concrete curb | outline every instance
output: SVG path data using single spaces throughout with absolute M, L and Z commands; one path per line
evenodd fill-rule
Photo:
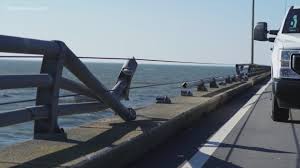
M 269 78 L 271 73 L 265 73 L 236 87 L 214 96 L 205 102 L 196 107 L 184 112 L 172 119 L 164 123 L 159 126 L 154 128 L 148 132 L 140 135 L 130 140 L 110 149 L 98 151 L 88 155 L 79 163 L 71 167 L 121 167 L 128 164 L 133 161 L 139 158 L 143 154 L 156 146 L 160 144 L 175 134 L 191 125 L 196 121 L 199 120 L 203 113 L 211 112 L 225 103 L 232 98 L 241 93 L 245 91 L 249 88 L 258 83 Z

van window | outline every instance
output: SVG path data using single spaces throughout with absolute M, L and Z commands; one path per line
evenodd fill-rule
M 283 33 L 300 33 L 300 10 L 298 9 L 293 9 L 295 10 L 291 10 L 288 15 L 285 21 L 284 27 L 283 29 Z

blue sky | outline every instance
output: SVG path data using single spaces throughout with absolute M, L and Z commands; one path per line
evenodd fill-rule
M 79 0 L 2 0 L 0 6 L 0 17 L 1 23 L 0 34 L 51 40 L 63 40 L 79 56 L 124 57 L 134 56 L 138 58 L 165 59 L 172 60 L 225 63 L 246 63 L 250 61 L 250 52 L 251 0 L 137 0 L 112 0 L 108 1 L 96 0 L 83 1 Z M 285 0 L 256 0 L 256 21 L 267 21 L 270 28 L 278 28 L 285 13 Z M 255 62 L 261 64 L 270 64 L 270 48 L 272 44 L 268 43 L 255 42 Z M 288 0 L 288 6 L 296 4 L 296 1 Z

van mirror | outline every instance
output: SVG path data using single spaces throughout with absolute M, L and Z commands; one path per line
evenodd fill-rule
M 266 22 L 258 22 L 254 30 L 254 40 L 261 41 L 268 41 L 267 35 L 268 33 L 268 27 Z
M 273 38 L 269 38 L 268 41 L 271 42 L 275 42 L 275 38 L 271 37 Z
M 269 30 L 269 34 L 272 35 L 278 35 L 279 31 L 280 30 Z

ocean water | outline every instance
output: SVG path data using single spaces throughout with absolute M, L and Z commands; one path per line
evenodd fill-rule
M 221 76 L 235 73 L 234 67 L 206 66 L 184 65 L 173 65 L 151 64 L 139 64 L 132 82 L 132 87 L 152 84 L 185 81 L 198 80 L 202 78 L 214 76 Z M 138 89 L 130 90 L 130 101 L 123 101 L 123 103 L 134 108 L 137 108 L 149 105 L 155 103 L 156 96 L 167 96 L 172 97 L 180 95 L 179 84 Z M 28 123 L 19 124 L 0 128 L 0 149 L 12 144 L 32 139 L 33 133 L 33 122 L 26 122 Z M 118 63 L 84 62 L 90 70 L 109 90 L 115 84 L 122 65 L 121 63 Z M 36 74 L 40 72 L 41 61 L 34 61 L 8 60 L 0 59 L 0 75 L 15 74 Z M 59 125 L 66 129 L 78 126 L 88 122 L 106 117 L 112 116 L 114 114 L 109 110 L 99 112 L 61 117 L 59 119 Z M 0 103 L 29 99 L 34 99 L 36 95 L 36 88 L 28 88 L 26 89 L 16 89 L 0 90 Z M 19 108 L 34 106 L 35 102 L 28 102 L 9 105 L 0 105 L 0 113 Z M 64 69 L 63 76 L 72 79 L 77 80 L 68 70 Z M 62 98 L 60 102 L 73 102 L 75 98 Z M 70 94 L 70 92 L 61 90 L 61 95 Z

